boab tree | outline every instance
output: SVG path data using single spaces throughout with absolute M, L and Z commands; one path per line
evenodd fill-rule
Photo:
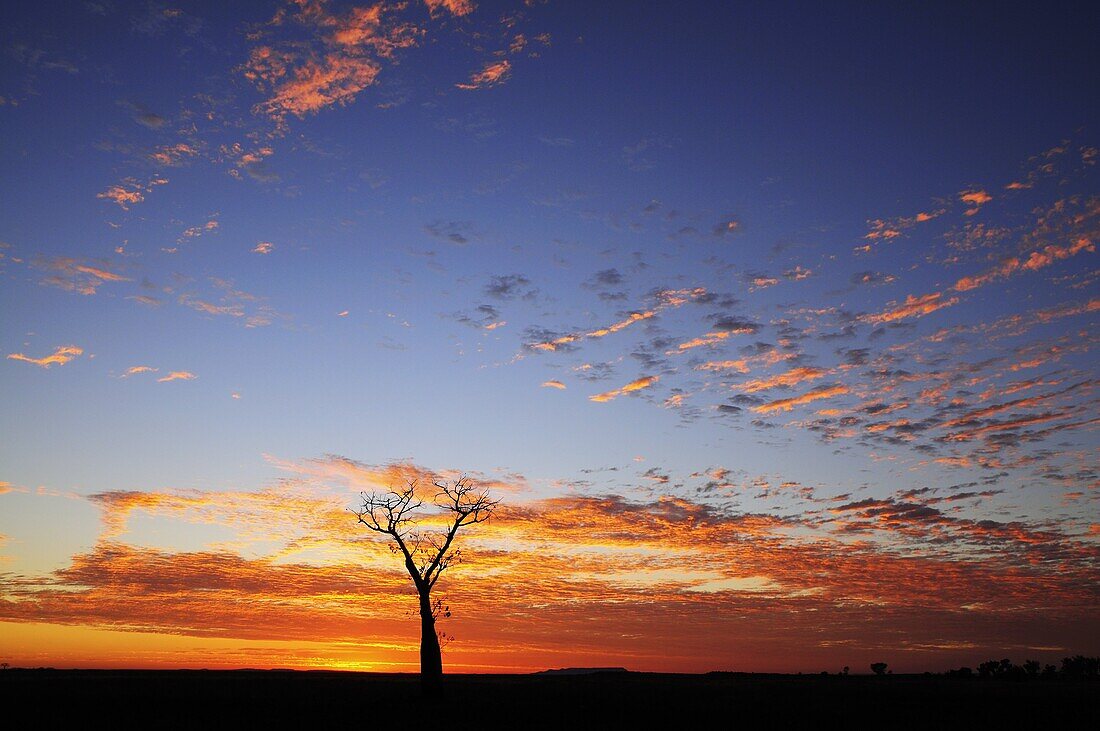
M 451 548 L 460 527 L 488 521 L 500 501 L 491 498 L 487 490 L 479 490 L 469 478 L 463 477 L 449 482 L 437 480 L 432 483 L 438 491 L 430 503 L 445 519 L 446 530 L 427 530 L 417 527 L 426 516 L 420 509 L 426 505 L 417 495 L 417 481 L 410 480 L 405 489 L 392 488 L 386 493 L 362 494 L 362 508 L 355 513 L 359 521 L 372 531 L 386 535 L 389 539 L 391 552 L 400 555 L 417 591 L 421 624 L 420 664 L 422 684 L 427 689 L 435 689 L 442 683 L 442 664 L 440 638 L 435 623 L 441 613 L 448 613 L 441 601 L 432 599 L 432 591 L 444 571 L 461 560 L 461 550 Z

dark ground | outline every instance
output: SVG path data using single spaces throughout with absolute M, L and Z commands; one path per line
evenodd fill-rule
M 887 677 L 737 674 L 679 675 L 629 673 L 576 676 L 501 675 L 447 675 L 444 698 L 428 703 L 421 696 L 417 676 L 330 672 L 244 671 L 78 671 L 0 670 L 0 695 L 6 728 L 76 728 L 104 724 L 106 728 L 303 728 L 406 729 L 507 728 L 511 729 L 662 728 L 806 728 L 823 726 L 845 728 L 908 728 L 1027 729 L 1100 728 L 1100 681 L 1048 680 L 1014 681 L 895 675 Z M 28 711 L 30 723 L 8 725 L 21 715 L 16 709 Z

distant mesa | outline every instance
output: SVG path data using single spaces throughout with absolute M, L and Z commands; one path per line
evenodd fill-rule
M 557 676 L 564 675 L 588 675 L 618 673 L 627 673 L 628 671 L 622 667 L 595 667 L 591 668 L 581 667 L 574 667 L 572 668 L 548 669 L 534 674 L 541 675 L 553 675 Z

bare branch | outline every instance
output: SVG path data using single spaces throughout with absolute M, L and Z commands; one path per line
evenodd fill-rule
M 421 672 L 423 678 L 439 678 L 443 674 L 439 648 L 454 638 L 436 631 L 435 622 L 450 615 L 450 609 L 437 600 L 432 602 L 431 593 L 443 572 L 462 561 L 461 550 L 451 548 L 461 526 L 484 522 L 490 519 L 500 500 L 493 500 L 486 490 L 478 490 L 470 479 L 464 476 L 451 482 L 432 480 L 438 491 L 431 504 L 450 517 L 448 530 L 435 532 L 416 529 L 416 511 L 423 506 L 423 501 L 416 497 L 416 481 L 409 481 L 404 490 L 392 488 L 386 493 L 362 494 L 362 506 L 355 514 L 358 521 L 372 531 L 386 535 L 391 539 L 391 551 L 402 554 L 405 566 L 417 590 L 422 628 L 421 651 Z

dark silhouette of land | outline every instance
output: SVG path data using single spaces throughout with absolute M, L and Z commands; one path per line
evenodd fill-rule
M 1065 678 L 1019 680 L 938 675 L 782 675 L 723 673 L 684 675 L 617 672 L 515 675 L 445 675 L 443 696 L 423 696 L 418 676 L 324 671 L 131 671 L 10 669 L 0 673 L 0 699 L 11 720 L 15 708 L 27 710 L 35 728 L 86 727 L 91 721 L 104 721 L 112 728 L 319 728 L 552 729 L 685 728 L 708 721 L 707 728 L 802 728 L 836 724 L 841 728 L 1029 728 L 1100 728 L 1100 680 Z

